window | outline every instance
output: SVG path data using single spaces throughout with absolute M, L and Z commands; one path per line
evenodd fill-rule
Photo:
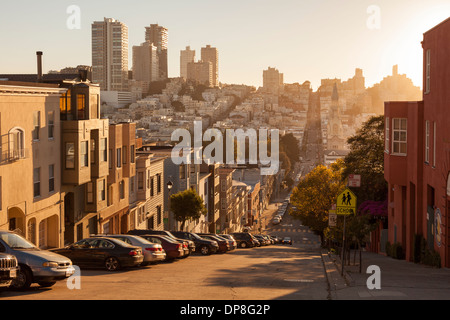
M 119 182 L 119 191 L 120 199 L 124 199 L 125 197 L 125 184 L 124 180 L 123 180 Z
M 86 186 L 86 199 L 87 203 L 92 204 L 94 201 L 94 196 L 93 192 L 94 192 L 93 188 L 93 184 L 92 182 L 88 182 Z
M 101 161 L 106 162 L 108 158 L 107 157 L 107 138 L 102 138 L 100 141 L 100 155 Z
M 54 169 L 54 165 L 52 164 L 53 165 L 49 165 L 49 192 L 53 192 L 55 189 L 55 184 Z
M 182 163 L 179 167 L 180 173 L 180 179 L 186 179 L 186 166 L 183 164 Z
M 144 173 L 142 172 L 138 172 L 138 190 L 143 190 L 144 188 Z
M 25 157 L 24 140 L 24 133 L 23 129 L 15 128 L 10 131 L 9 135 L 10 143 L 10 157 L 14 159 L 18 159 L 23 158 Z
M 73 142 L 68 142 L 64 145 L 66 145 L 65 152 L 65 168 L 68 169 L 74 169 L 75 167 L 75 146 Z
M 33 183 L 34 189 L 33 187 L 34 193 L 34 197 L 38 197 L 41 195 L 40 190 L 40 168 L 34 168 L 33 173 Z
M 95 152 L 96 150 L 95 141 L 96 140 L 92 139 L 90 141 L 91 146 L 90 150 L 91 158 L 91 164 L 95 164 Z
M 77 106 L 78 116 L 78 120 L 82 120 L 86 119 L 85 111 L 86 107 L 86 99 L 84 94 L 77 94 Z
M 130 161 L 131 163 L 135 163 L 135 146 L 133 145 L 131 145 L 130 150 Z
M 153 197 L 154 195 L 154 177 L 151 177 L 150 182 L 150 196 Z
M 397 118 L 393 120 L 393 134 L 392 149 L 392 153 L 398 155 L 406 155 L 407 151 L 407 119 L 403 119 Z
M 98 186 L 98 195 L 99 201 L 104 201 L 106 197 L 105 192 L 105 180 L 100 180 Z
M 385 151 L 388 155 L 389 153 L 389 125 L 390 125 L 389 121 L 389 117 L 386 117 L 385 124 Z
M 433 122 L 433 162 L 432 166 L 435 167 L 436 165 L 436 128 L 437 130 L 436 126 L 436 122 Z
M 121 148 L 117 148 L 119 149 L 116 149 L 117 157 L 117 163 L 116 161 L 117 168 L 120 168 L 122 163 L 121 160 L 121 150 L 122 152 Z
M 162 211 L 161 206 L 157 206 L 156 208 L 157 214 L 157 223 L 159 226 L 162 222 Z
M 431 52 L 429 48 L 427 51 L 426 49 L 426 71 L 425 88 L 425 92 L 426 94 L 430 92 L 430 82 L 431 64 Z
M 126 164 L 127 162 L 127 148 L 128 147 L 124 146 L 122 148 L 122 154 L 123 154 L 122 158 L 123 160 L 123 164 Z
M 38 141 L 39 140 L 40 122 L 40 111 L 35 111 L 33 114 L 33 128 L 32 136 L 34 141 Z
M 81 142 L 80 159 L 80 166 L 83 167 L 88 167 L 88 141 L 83 141 Z
M 54 112 L 48 112 L 48 137 L 49 139 L 53 139 L 54 137 Z
M 427 120 L 426 119 L 425 126 L 425 163 L 429 164 L 429 158 L 430 140 L 430 122 Z
M 161 174 L 158 174 L 157 177 L 157 194 L 160 194 L 161 192 L 161 182 L 162 184 Z

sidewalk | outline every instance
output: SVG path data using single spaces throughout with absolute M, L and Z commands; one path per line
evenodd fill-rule
M 450 269 L 442 268 L 434 268 L 420 264 L 395 259 L 383 255 L 370 252 L 362 252 L 362 264 L 361 273 L 359 273 L 359 265 L 353 266 L 345 266 L 343 276 L 341 276 L 341 269 L 340 258 L 334 254 L 328 254 L 327 250 L 322 250 L 322 256 L 330 288 L 330 295 L 329 299 L 334 300 L 450 300 Z M 372 272 L 366 273 L 367 269 L 371 265 L 377 265 L 380 269 L 381 289 L 368 289 L 367 284 L 367 279 L 372 276 Z

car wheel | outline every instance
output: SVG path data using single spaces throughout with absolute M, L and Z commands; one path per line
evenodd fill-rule
M 200 250 L 201 254 L 204 255 L 208 255 L 210 254 L 210 250 L 208 246 L 204 245 L 206 246 L 202 246 Z
M 246 248 L 247 247 L 247 243 L 245 242 L 241 242 L 240 247 L 242 248 Z
M 21 267 L 17 273 L 17 277 L 12 281 L 10 288 L 14 290 L 24 290 L 28 289 L 31 285 L 32 281 L 32 274 L 28 267 L 23 266 L 19 266 Z
M 117 258 L 115 257 L 108 257 L 105 261 L 105 266 L 106 270 L 111 271 L 115 271 L 119 269 L 120 268 L 120 264 Z

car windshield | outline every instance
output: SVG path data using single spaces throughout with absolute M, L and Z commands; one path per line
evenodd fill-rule
M 0 236 L 1 240 L 2 240 L 12 249 L 38 249 L 35 245 L 24 238 L 14 233 L 1 233 Z

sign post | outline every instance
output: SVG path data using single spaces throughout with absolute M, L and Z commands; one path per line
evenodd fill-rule
M 357 198 L 355 194 L 347 187 L 337 198 L 336 209 L 336 215 L 344 215 L 343 237 L 341 267 L 341 275 L 343 275 L 344 270 L 345 246 L 346 220 L 346 216 L 352 214 L 356 214 L 356 208 Z

